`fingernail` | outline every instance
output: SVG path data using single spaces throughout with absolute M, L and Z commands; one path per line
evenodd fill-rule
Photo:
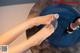
M 54 14 L 54 16 L 57 20 L 59 18 L 59 14 Z

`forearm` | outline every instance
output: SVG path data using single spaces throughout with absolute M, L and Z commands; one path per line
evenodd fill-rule
M 46 29 L 48 28 L 44 28 L 38 32 L 30 38 L 27 40 L 17 45 L 10 48 L 9 47 L 9 52 L 7 53 L 20 53 L 32 47 L 33 46 L 34 46 L 38 45 L 48 37 L 55 31 L 53 30 L 55 29 L 51 28 Z M 48 26 L 47 25 L 47 27 L 48 27 Z M 49 29 L 50 29 L 50 30 L 49 31 Z
M 17 26 L 10 30 L 9 31 L 1 35 L 0 35 L 0 45 L 7 44 L 11 43 L 13 40 L 15 40 L 15 38 L 17 38 L 19 35 L 22 32 L 33 26 L 37 25 L 37 24 L 49 24 L 53 20 L 53 14 L 50 15 L 40 16 L 39 17 L 35 17 L 35 18 L 29 19 L 24 22 L 16 26 Z M 56 17 L 55 15 L 54 17 Z M 56 15 L 56 14 L 55 14 Z M 42 18 L 41 17 L 42 17 Z M 44 19 L 43 19 L 44 18 Z
M 31 38 L 23 42 L 20 43 L 21 44 L 16 45 L 9 48 L 8 53 L 22 53 L 23 51 L 28 50 L 30 48 L 34 46 L 39 45 L 43 40 L 46 39 L 49 35 L 46 34 L 46 36 L 44 36 L 44 34 L 43 35 L 41 33 L 40 34 L 37 34 L 33 36 Z M 47 36 L 47 37 L 46 36 Z
M 11 29 L 3 34 L 1 35 L 0 36 L 0 45 L 12 43 L 11 42 L 16 39 L 19 35 L 20 34 L 30 27 L 29 25 L 29 21 L 26 22 L 26 21 L 18 25 L 12 29 Z
M 26 50 L 27 50 L 32 47 L 34 43 L 31 41 L 27 40 L 22 42 L 21 43 L 11 47 L 9 47 L 8 52 L 9 53 L 22 53 Z
M 8 53 L 21 53 L 26 50 L 27 50 L 33 46 L 35 46 L 41 43 L 44 36 L 46 38 L 45 36 L 41 35 L 37 34 L 39 35 L 35 35 L 33 36 L 29 39 L 23 42 L 21 42 L 21 43 L 11 47 L 8 49 Z

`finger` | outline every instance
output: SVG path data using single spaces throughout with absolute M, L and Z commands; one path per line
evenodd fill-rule
M 38 40 L 39 40 L 37 44 L 39 44 L 37 45 L 41 44 L 42 40 L 43 41 L 51 35 L 54 31 L 54 27 L 51 25 L 47 25 L 45 26 L 44 26 L 41 30 L 36 33 L 37 35 L 38 33 L 39 36 Z M 41 34 L 40 36 L 39 34 Z
M 54 28 L 53 25 L 49 24 L 47 25 L 46 25 L 39 31 L 36 33 L 46 34 L 50 34 L 54 32 Z
M 54 20 L 54 19 L 58 19 L 59 18 L 59 14 L 50 14 L 45 16 L 49 17 L 47 18 Z
M 51 25 L 45 25 L 44 27 L 35 34 L 30 38 L 32 41 L 33 42 L 35 42 L 34 45 L 38 45 L 47 38 L 54 32 L 54 27 Z
M 80 25 L 80 17 L 77 21 L 77 24 Z
M 50 32 L 50 33 L 54 31 L 54 28 L 52 24 L 48 24 L 43 27 L 45 30 Z
M 45 24 L 49 24 L 53 21 L 58 17 L 60 16 L 57 14 L 50 14 L 48 15 L 36 17 L 32 19 L 29 20 L 29 21 L 33 27 L 35 25 Z M 55 19 L 55 17 L 56 17 L 56 18 Z
M 45 22 L 45 23 L 42 24 L 49 24 L 53 21 L 59 18 L 59 14 L 50 14 L 43 17 L 46 21 Z

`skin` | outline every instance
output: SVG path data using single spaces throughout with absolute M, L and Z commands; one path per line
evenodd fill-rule
M 38 45 L 49 36 L 54 32 L 53 26 L 49 25 L 47 25 L 36 34 L 32 36 L 32 37 L 25 41 L 20 44 L 17 45 L 10 48 L 9 47 L 8 53 L 20 53 L 26 50 L 27 49 L 28 49 L 36 45 L 37 46 Z M 43 34 L 43 35 L 42 36 L 42 34 Z M 16 46 L 17 46 L 17 47 L 16 48 Z M 18 52 L 18 50 L 19 50 L 19 51 Z
M 18 25 L 6 32 L 0 35 L 0 45 L 8 45 L 13 41 L 23 32 L 29 28 L 30 28 L 36 25 L 41 24 L 45 24 L 45 25 L 40 31 L 35 34 L 30 38 L 28 40 L 24 41 L 21 43 L 19 43 L 19 44 L 8 48 L 8 53 L 21 53 L 27 49 L 32 48 L 30 47 L 38 45 L 48 37 L 54 32 L 54 28 L 51 24 L 50 25 L 51 21 L 55 20 L 56 17 L 54 13 L 54 16 L 53 14 L 49 14 L 51 15 L 41 16 L 37 17 L 28 19 L 29 20 L 25 21 L 22 23 Z M 41 17 L 42 17 L 42 18 L 41 19 Z M 16 29 L 17 29 L 17 30 L 16 31 Z M 43 34 L 43 35 L 42 36 L 42 34 Z M 8 37 L 7 38 L 7 36 L 8 36 Z M 5 37 L 6 37 L 6 38 L 5 39 Z
M 80 25 L 80 18 L 76 20 L 75 23 L 71 23 L 70 26 L 72 28 L 74 28 Z

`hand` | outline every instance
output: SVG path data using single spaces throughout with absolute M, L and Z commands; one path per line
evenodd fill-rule
M 43 41 L 51 35 L 54 31 L 54 27 L 51 25 L 47 25 L 45 26 L 39 31 L 30 38 L 29 37 L 29 42 L 32 42 L 33 46 L 35 46 L 41 44 L 42 40 Z
M 75 23 L 78 27 L 80 24 L 80 18 L 78 18 Z
M 70 28 L 72 29 L 75 28 L 80 25 L 80 18 L 78 18 L 75 22 L 70 24 Z
M 31 27 L 35 25 L 46 24 L 50 24 L 51 22 L 52 21 L 59 18 L 59 15 L 57 14 L 51 14 L 49 15 L 41 16 L 29 19 L 27 20 L 31 23 L 30 24 Z
M 34 46 L 36 46 L 40 44 L 41 44 L 42 40 L 43 41 L 51 35 L 54 31 L 54 27 L 51 25 L 45 25 L 42 29 L 32 36 L 27 40 L 24 41 L 19 43 L 20 44 L 15 45 L 11 47 L 9 47 L 8 53 L 21 53 L 26 50 Z

